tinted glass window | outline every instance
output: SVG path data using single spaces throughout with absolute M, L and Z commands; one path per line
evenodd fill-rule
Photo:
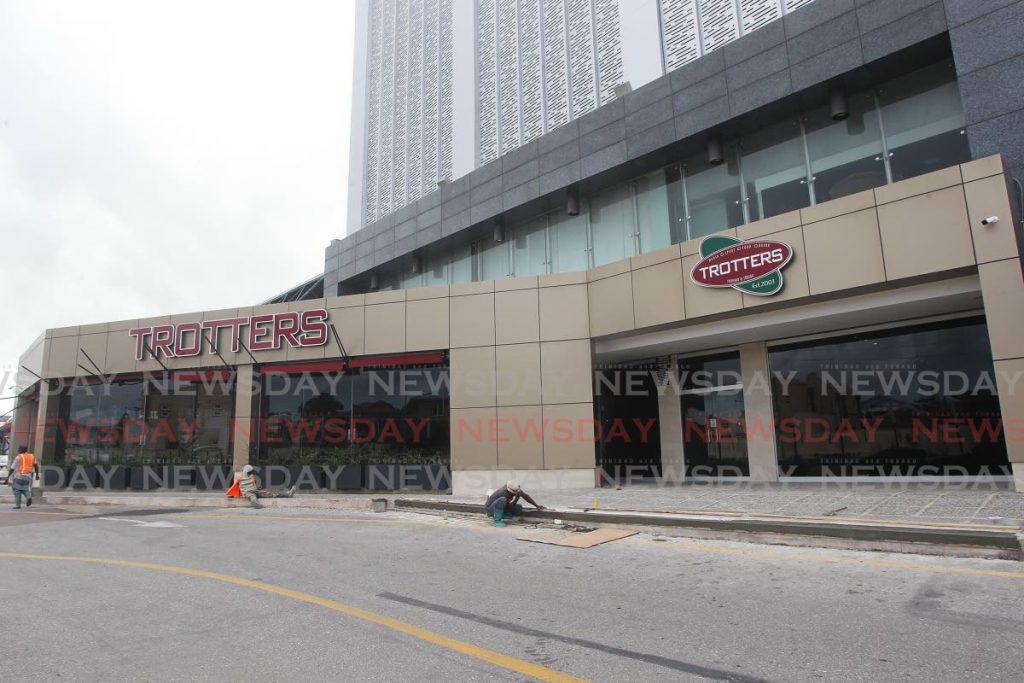
M 770 351 L 769 357 L 773 385 L 778 461 L 783 474 L 820 476 L 933 475 L 973 474 L 1007 465 L 1007 459 L 987 330 L 982 320 L 973 320 L 900 331 L 889 331 L 815 342 Z

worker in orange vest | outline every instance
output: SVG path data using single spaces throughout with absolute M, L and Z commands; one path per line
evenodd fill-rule
M 18 455 L 9 469 L 7 478 L 4 483 L 12 486 L 15 502 L 14 509 L 20 509 L 23 495 L 29 508 L 32 504 L 32 495 L 33 473 L 37 479 L 39 475 L 39 469 L 33 453 L 28 452 L 27 446 L 20 446 Z
M 296 489 L 295 485 L 283 492 L 274 492 L 259 488 L 259 483 L 255 475 L 255 470 L 252 465 L 246 464 L 240 473 L 235 473 L 234 480 L 226 495 L 235 498 L 244 497 L 249 500 L 250 506 L 258 509 L 263 507 L 258 498 L 289 498 L 293 496 Z

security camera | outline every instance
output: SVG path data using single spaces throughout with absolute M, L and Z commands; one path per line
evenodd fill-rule
M 982 219 L 981 224 L 985 226 L 995 225 L 999 220 L 999 216 L 990 216 Z

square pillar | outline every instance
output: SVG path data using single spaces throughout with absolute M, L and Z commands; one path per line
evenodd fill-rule
M 259 391 L 255 384 L 261 379 L 254 372 L 254 365 L 243 365 L 236 368 L 235 397 L 233 428 L 232 465 L 235 470 L 240 470 L 245 464 L 250 464 L 253 448 L 257 441 L 257 425 L 259 414 Z
M 752 481 L 769 482 L 778 481 L 778 466 L 776 448 L 775 430 L 767 352 L 767 344 L 760 342 L 740 346 L 740 358 L 743 389 L 750 477 Z
M 1024 463 L 1012 463 L 1012 468 L 1014 487 L 1017 493 L 1024 493 Z
M 28 446 L 35 456 L 37 464 L 42 465 L 52 461 L 55 456 L 58 429 L 57 422 L 59 415 L 61 398 L 60 394 L 50 390 L 48 385 L 45 381 L 41 383 L 38 401 L 36 407 L 35 428 Z
M 660 436 L 662 473 L 664 481 L 674 483 L 682 483 L 685 479 L 685 456 L 683 446 L 683 428 L 681 402 L 681 398 L 675 391 L 667 390 L 658 396 L 658 419 Z M 673 373 L 678 373 L 678 361 L 673 357 L 668 372 Z M 675 383 L 670 383 L 668 387 L 674 387 Z

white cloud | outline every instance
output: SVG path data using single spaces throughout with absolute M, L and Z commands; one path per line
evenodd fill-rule
M 344 233 L 352 60 L 354 2 L 299 0 L 288 3 L 212 0 L 163 3 L 112 0 L 0 2 L 0 288 L 5 316 L 0 331 L 0 365 L 11 365 L 44 328 L 254 304 L 322 271 L 324 246 Z

